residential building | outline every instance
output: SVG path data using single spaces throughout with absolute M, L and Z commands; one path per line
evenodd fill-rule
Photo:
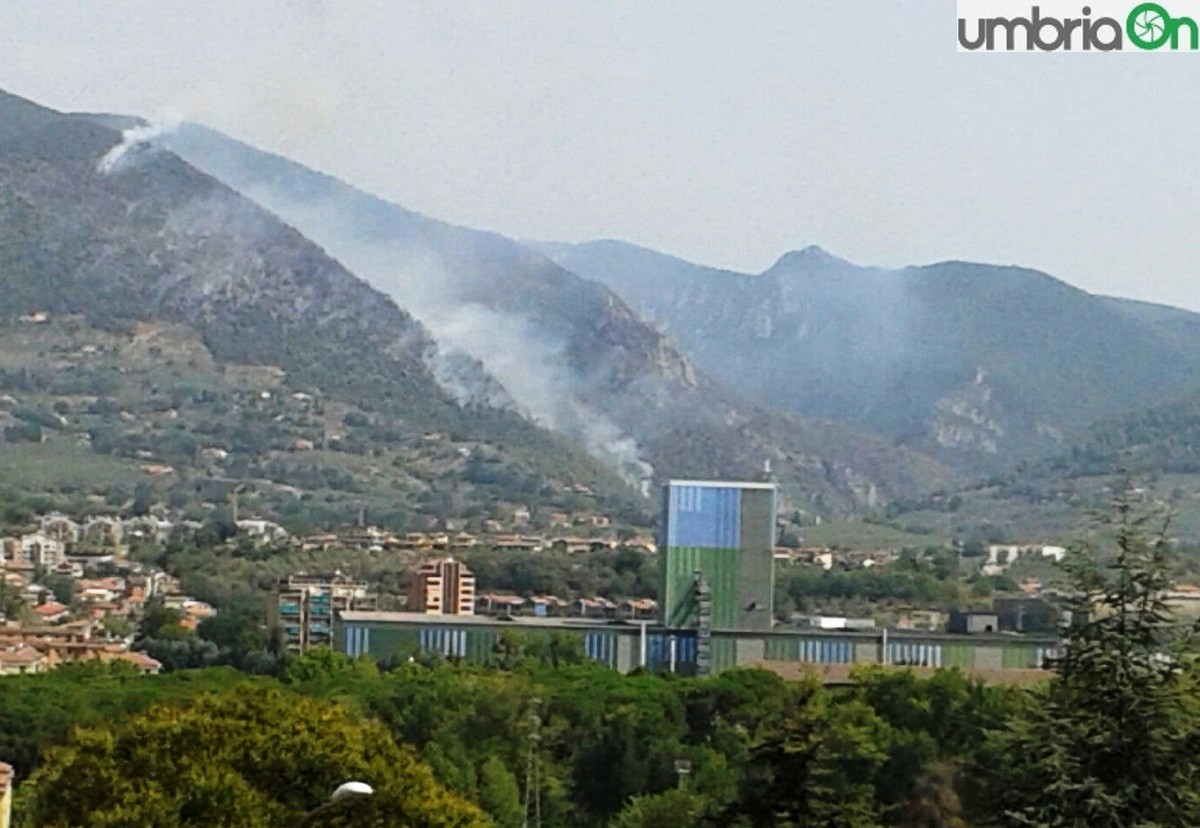
M 897 620 L 897 628 L 905 630 L 917 630 L 931 632 L 939 630 L 945 622 L 945 617 L 943 613 L 934 610 L 916 609 L 902 611 Z
M 180 626 L 184 629 L 195 630 L 202 620 L 218 615 L 216 609 L 207 603 L 188 595 L 173 594 L 164 597 L 163 602 L 164 607 L 177 611 L 180 615 Z
M 48 669 L 48 660 L 44 654 L 37 649 L 23 642 L 19 642 L 14 644 L 0 645 L 0 676 L 24 675 L 42 672 Z
M 90 551 L 113 552 L 123 551 L 124 527 L 121 521 L 115 518 L 107 517 L 95 517 L 88 520 L 83 526 L 81 544 Z
M 573 602 L 571 609 L 572 615 L 584 618 L 615 618 L 617 613 L 617 604 L 612 600 L 601 597 L 582 597 Z
M 169 539 L 174 529 L 172 522 L 152 516 L 147 515 L 128 519 L 123 522 L 124 535 L 130 542 L 141 541 L 155 543 L 163 543 Z
M 33 608 L 33 613 L 38 619 L 40 623 L 53 624 L 67 620 L 70 615 L 70 609 L 68 606 L 56 601 L 50 600 L 39 604 Z
M 520 596 L 509 594 L 485 594 L 478 596 L 476 603 L 476 609 L 479 614 L 491 616 L 495 615 L 506 616 L 512 616 L 520 613 L 526 603 L 525 599 Z
M 996 575 L 1001 574 L 1023 557 L 1039 557 L 1049 559 L 1056 563 L 1060 563 L 1066 555 L 1066 549 L 1060 546 L 1042 545 L 994 544 L 987 547 L 987 559 L 980 567 L 981 573 L 985 575 Z
M 245 519 L 237 521 L 238 534 L 262 542 L 272 542 L 284 540 L 288 537 L 287 531 L 281 526 L 271 521 L 256 519 Z
M 39 521 L 39 531 L 62 544 L 67 552 L 71 551 L 75 545 L 80 541 L 82 530 L 79 523 L 60 513 L 55 512 L 42 516 Z
M 0 624 L 0 676 L 38 672 L 53 669 L 62 664 L 92 661 L 108 662 L 116 660 L 128 661 L 144 672 L 158 672 L 162 665 L 145 654 L 130 652 L 127 643 L 106 640 L 93 634 L 98 626 L 89 620 L 56 625 L 23 626 L 18 624 Z
M 776 486 L 772 483 L 705 481 L 671 481 L 664 487 L 661 549 L 662 591 L 660 596 L 662 625 L 670 627 L 696 627 L 702 630 L 767 630 L 773 625 L 774 559 L 776 524 Z
M 629 599 L 620 602 L 617 608 L 617 618 L 640 621 L 651 621 L 657 619 L 659 610 L 658 602 L 652 599 Z
M 66 548 L 63 543 L 42 532 L 36 532 L 20 537 L 20 557 L 37 567 L 45 569 L 50 569 L 66 560 Z
M 1165 592 L 1163 597 L 1166 604 L 1176 615 L 1186 617 L 1190 619 L 1200 617 L 1200 586 L 1189 584 L 1179 584 Z
M 345 610 L 370 610 L 376 607 L 376 596 L 370 592 L 367 584 L 353 579 L 339 572 L 329 574 L 296 574 L 281 580 L 272 598 L 270 612 L 270 622 L 281 630 L 287 650 L 304 653 L 312 647 L 333 645 L 333 624 L 336 613 Z
M 475 610 L 475 576 L 462 562 L 450 556 L 428 560 L 422 563 L 413 571 L 407 606 L 410 611 L 421 612 L 431 615 L 473 615 Z

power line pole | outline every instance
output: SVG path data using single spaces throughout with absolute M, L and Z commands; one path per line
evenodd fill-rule
M 531 712 L 529 716 L 530 728 L 528 746 L 524 801 L 524 828 L 541 828 L 541 804 L 540 757 L 541 727 L 542 721 L 540 713 L 541 699 L 534 696 L 531 700 Z

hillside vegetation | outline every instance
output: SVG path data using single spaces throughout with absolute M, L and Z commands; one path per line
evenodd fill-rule
M 123 140 L 120 134 L 88 118 L 63 115 L 0 93 L 0 353 L 5 361 L 0 386 L 12 397 L 2 450 L 27 464 L 7 472 L 19 488 L 38 492 L 38 468 L 64 467 L 83 453 L 127 462 L 101 461 L 107 471 L 158 464 L 172 466 L 175 476 L 156 473 L 155 483 L 182 505 L 210 504 L 231 479 L 260 481 L 277 517 L 289 510 L 304 520 L 346 519 L 364 505 L 394 516 L 401 525 L 406 512 L 444 513 L 496 503 L 496 489 L 546 503 L 568 483 L 585 483 L 619 509 L 637 502 L 638 495 L 581 450 L 502 405 L 457 399 L 442 376 L 448 359 L 417 321 L 277 218 L 170 154 L 132 149 L 107 172 L 100 161 Z M 121 471 L 90 492 L 86 471 L 61 494 L 117 497 L 132 479 Z M 495 384 L 477 363 L 458 357 L 452 364 L 477 385 Z

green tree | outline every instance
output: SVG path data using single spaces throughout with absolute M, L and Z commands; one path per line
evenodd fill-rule
M 521 828 L 524 820 L 525 812 L 522 802 L 520 787 L 516 777 L 497 756 L 490 756 L 483 764 L 480 770 L 480 804 L 483 809 L 493 820 L 498 828 Z
M 127 616 L 107 615 L 102 620 L 102 626 L 107 634 L 113 637 L 122 638 L 126 638 L 133 634 L 134 628 L 133 624 Z
M 139 626 L 140 635 L 144 638 L 178 639 L 190 634 L 181 627 L 182 615 L 178 610 L 166 607 L 158 600 L 149 604 L 144 613 Z
M 70 576 L 57 574 L 48 574 L 42 578 L 42 583 L 53 593 L 55 600 L 63 604 L 68 605 L 72 603 L 74 579 Z
M 353 659 L 328 647 L 316 647 L 292 660 L 285 669 L 282 679 L 285 683 L 294 684 L 319 681 L 348 676 L 367 678 L 378 676 L 378 669 L 374 662 L 367 657 Z
M 1197 759 L 1197 713 L 1195 675 L 1186 656 L 1187 639 L 1162 598 L 1169 585 L 1172 555 L 1164 530 L 1147 534 L 1148 515 L 1136 515 L 1124 492 L 1094 538 L 1080 545 L 1065 565 L 1077 593 L 1071 605 L 1076 621 L 1069 630 L 1063 656 L 1053 662 L 1054 679 L 1042 690 L 1031 694 L 1005 739 L 999 802 L 1005 824 L 1106 828 L 1122 826 L 1190 826 L 1200 824 L 1200 764 Z
M 872 828 L 880 824 L 880 812 L 875 800 L 873 780 L 887 757 L 885 747 L 888 741 L 887 726 L 865 704 L 854 700 L 837 703 L 821 687 L 810 684 L 806 701 L 788 713 L 786 720 L 750 750 L 738 799 L 725 815 L 724 824 L 736 823 L 740 818 L 756 828 L 782 825 L 812 828 Z
M 147 483 L 143 481 L 136 484 L 130 508 L 130 513 L 135 516 L 144 516 L 149 514 L 150 510 L 154 503 L 154 489 Z
M 375 795 L 329 813 L 324 825 L 425 826 L 432 828 L 472 828 L 489 824 L 485 816 L 473 805 L 443 789 L 411 750 L 398 747 L 382 726 L 336 703 L 305 698 L 278 691 L 246 688 L 225 695 L 201 697 L 185 709 L 161 705 L 115 727 L 78 729 L 67 744 L 50 750 L 38 771 L 18 789 L 17 813 L 25 826 L 98 828 L 212 826 L 263 828 L 294 826 L 304 814 L 324 803 L 332 789 L 349 778 L 363 781 L 375 787 Z
M 659 794 L 634 797 L 608 824 L 608 828 L 691 828 L 702 823 L 705 812 L 705 802 L 704 798 L 686 789 L 673 789 Z

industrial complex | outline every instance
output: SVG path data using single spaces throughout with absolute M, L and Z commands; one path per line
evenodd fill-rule
M 473 615 L 457 601 L 421 600 L 416 611 L 388 612 L 344 606 L 335 618 L 335 646 L 347 655 L 392 660 L 434 655 L 477 663 L 490 661 L 504 632 L 515 631 L 532 640 L 568 636 L 578 639 L 586 656 L 621 672 L 642 668 L 692 675 L 710 675 L 737 666 L 807 663 L 817 665 L 881 664 L 963 668 L 968 671 L 1038 670 L 1057 649 L 1057 637 L 985 632 L 971 634 L 879 629 L 830 630 L 779 625 L 774 619 L 774 548 L 776 517 L 776 487 L 770 482 L 672 481 L 664 486 L 660 532 L 661 581 L 658 619 Z M 459 594 L 451 582 L 459 569 L 442 562 L 421 583 L 420 594 Z M 474 590 L 474 580 L 462 583 L 462 593 Z

